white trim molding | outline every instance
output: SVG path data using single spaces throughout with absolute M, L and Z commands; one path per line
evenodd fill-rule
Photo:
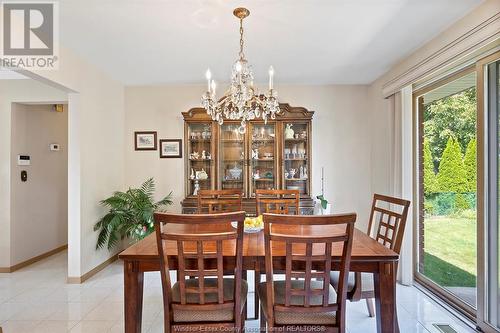
M 401 197 L 412 202 L 413 194 L 413 161 L 414 157 L 413 140 L 413 123 L 412 100 L 412 86 L 408 85 L 401 90 L 401 115 L 400 119 L 401 131 L 401 150 L 400 154 L 401 160 Z M 402 245 L 400 265 L 401 269 L 401 283 L 405 285 L 411 285 L 413 282 L 413 229 L 413 225 L 414 221 L 413 216 L 413 211 L 414 203 L 409 207 L 407 223 Z
M 500 44 L 500 11 L 498 11 L 487 19 L 425 58 L 414 65 L 404 72 L 385 83 L 382 88 L 382 93 L 385 98 L 397 92 L 407 86 L 432 75 L 436 72 L 443 69 L 443 67 L 454 66 L 466 61 L 479 49 L 487 49 L 482 52 L 483 56 L 488 49 L 493 49 Z

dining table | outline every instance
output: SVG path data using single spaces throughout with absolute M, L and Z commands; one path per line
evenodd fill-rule
M 366 272 L 373 273 L 374 279 L 377 333 L 399 333 L 396 304 L 396 272 L 399 255 L 373 239 L 363 232 L 355 228 L 353 238 L 350 271 L 355 272 Z M 160 263 L 157 245 L 156 234 L 151 234 L 128 248 L 119 254 L 119 258 L 124 261 L 124 299 L 125 333 L 141 332 L 143 297 L 144 272 L 160 271 Z M 248 271 L 265 272 L 264 232 L 260 231 L 255 233 L 245 233 L 243 237 L 243 270 Z M 169 259 L 169 269 L 175 270 L 177 263 L 177 243 L 168 240 L 165 249 Z M 277 243 L 272 245 L 273 262 L 285 268 L 286 249 Z M 342 253 L 342 248 L 338 246 L 332 246 L 332 269 L 339 269 Z M 225 264 L 229 265 L 234 264 L 234 246 L 223 246 L 223 253 Z M 294 231 L 298 234 L 311 237 L 322 232 L 314 228 L 301 226 Z

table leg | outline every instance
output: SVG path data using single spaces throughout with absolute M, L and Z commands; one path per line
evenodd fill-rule
M 258 319 L 260 311 L 259 310 L 260 305 L 259 300 L 260 302 L 259 297 L 257 292 L 258 286 L 260 282 L 261 276 L 260 268 L 259 264 L 255 264 L 254 279 L 254 319 Z
M 399 328 L 397 320 L 396 293 L 396 280 L 395 263 L 379 263 L 379 272 L 374 274 L 376 312 L 377 326 L 377 332 L 382 333 L 399 333 Z
M 143 281 L 144 273 L 139 271 L 138 266 L 138 262 L 134 261 L 126 261 L 124 264 L 124 303 L 125 325 L 125 333 L 140 333 L 141 331 L 143 296 Z

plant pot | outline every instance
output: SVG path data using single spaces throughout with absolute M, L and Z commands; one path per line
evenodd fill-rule
M 321 207 L 321 202 L 317 201 L 315 205 L 315 215 L 327 215 L 331 214 L 331 210 L 332 206 L 331 203 L 328 203 L 326 209 L 323 209 L 322 205 Z

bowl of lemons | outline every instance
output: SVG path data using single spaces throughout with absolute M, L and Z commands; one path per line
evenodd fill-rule
M 263 229 L 263 219 L 262 215 L 257 216 L 259 217 L 246 217 L 244 223 L 244 232 L 247 233 L 256 233 Z M 237 222 L 233 222 L 231 223 L 234 228 L 237 228 Z

